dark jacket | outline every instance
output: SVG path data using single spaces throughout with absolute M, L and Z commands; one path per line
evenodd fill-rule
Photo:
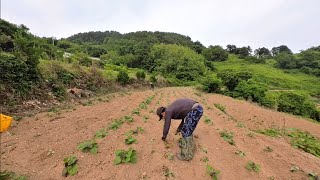
M 191 110 L 193 105 L 198 102 L 191 99 L 183 98 L 184 99 L 179 99 L 175 101 L 166 108 L 165 113 L 165 121 L 163 131 L 163 137 L 166 138 L 170 128 L 171 123 L 171 119 L 178 119 L 182 120 L 182 121 L 179 126 L 180 130 L 182 128 L 184 121 L 183 121 L 186 116 L 190 110 Z

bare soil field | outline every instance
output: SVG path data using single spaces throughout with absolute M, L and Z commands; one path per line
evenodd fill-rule
M 163 179 L 188 179 L 193 180 L 210 179 L 206 168 L 207 164 L 220 171 L 218 178 L 227 180 L 240 179 L 308 179 L 308 172 L 315 172 L 320 173 L 320 158 L 299 149 L 293 148 L 287 138 L 281 137 L 270 137 L 255 132 L 268 128 L 296 128 L 309 132 L 320 139 L 320 125 L 302 118 L 261 107 L 252 103 L 216 94 L 201 93 L 192 88 L 182 87 L 161 88 L 154 91 L 148 90 L 137 92 L 117 93 L 105 96 L 95 103 L 85 106 L 78 106 L 72 109 L 55 112 L 43 112 L 19 121 L 15 121 L 9 131 L 1 133 L 1 171 L 7 170 L 37 180 L 81 179 L 85 180 L 98 179 L 119 179 L 123 180 L 148 179 L 156 180 Z M 159 121 L 155 112 L 158 106 L 165 106 L 179 98 L 191 98 L 197 100 L 204 107 L 204 113 L 194 133 L 197 149 L 194 159 L 188 162 L 179 160 L 174 156 L 179 150 L 177 142 L 181 136 L 173 134 L 181 121 L 173 120 L 166 144 L 161 140 L 163 127 L 163 121 Z M 80 143 L 92 139 L 97 131 L 102 128 L 107 128 L 111 122 L 125 116 L 130 116 L 135 120 L 131 122 L 125 122 L 117 129 L 108 131 L 107 136 L 101 139 L 97 139 L 98 149 L 98 154 L 84 153 L 77 148 Z M 136 149 L 137 161 L 134 165 L 129 163 L 114 165 L 115 151 L 119 149 L 127 150 L 131 148 Z M 62 171 L 64 167 L 63 159 L 70 155 L 75 155 L 78 159 L 78 172 L 75 176 L 62 177 Z M 126 132 L 137 128 L 142 127 L 144 131 L 133 136 L 138 141 L 130 145 L 125 144 Z M 228 143 L 219 134 L 224 130 L 234 133 L 234 146 Z M 145 109 L 140 107 L 140 115 L 131 112 L 150 97 L 154 97 Z M 246 166 L 250 160 L 260 165 L 260 172 L 249 171 Z M 224 112 L 213 104 L 224 106 Z M 292 167 L 299 167 L 297 171 L 291 172 Z M 269 147 L 269 151 L 265 150 Z

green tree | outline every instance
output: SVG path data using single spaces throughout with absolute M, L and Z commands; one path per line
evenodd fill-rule
M 282 53 L 278 54 L 275 58 L 277 62 L 277 66 L 280 68 L 285 69 L 293 69 L 297 67 L 297 61 L 294 55 L 286 53 Z
M 280 45 L 282 46 L 275 47 L 274 46 L 271 50 L 272 55 L 275 56 L 281 53 L 293 54 L 292 53 L 292 51 L 285 45 Z
M 269 58 L 271 55 L 270 50 L 264 47 L 260 48 L 259 48 L 254 51 L 256 57 L 261 58 Z
M 225 50 L 220 46 L 209 46 L 209 47 L 203 50 L 202 53 L 205 58 L 209 61 L 226 61 L 228 58 L 228 54 L 226 50 Z
M 149 56 L 156 64 L 155 72 L 156 70 L 166 77 L 171 76 L 169 77 L 174 77 L 181 80 L 194 80 L 198 77 L 203 75 L 206 69 L 204 63 L 205 60 L 202 55 L 197 54 L 197 53 L 189 48 L 173 44 L 166 45 L 164 44 L 157 44 L 152 47 Z

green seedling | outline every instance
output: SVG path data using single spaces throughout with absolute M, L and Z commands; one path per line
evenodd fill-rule
M 78 170 L 78 168 L 77 161 L 78 161 L 76 156 L 72 155 L 63 159 L 64 163 L 65 168 L 64 168 L 62 173 L 63 175 L 63 176 L 67 177 L 69 175 L 73 176 L 73 175 L 77 174 Z
M 132 111 L 133 116 L 134 115 L 140 115 L 140 109 L 138 108 L 134 109 Z
M 200 159 L 202 162 L 208 162 L 209 161 L 208 157 L 204 157 Z
M 210 166 L 208 163 L 206 167 L 207 169 L 207 173 L 211 178 L 213 180 L 218 180 L 218 176 L 220 173 L 220 171 L 215 169 L 211 166 Z
M 134 122 L 134 121 L 133 117 L 129 116 L 125 116 L 121 119 L 125 122 L 129 122 L 127 123 L 133 122 Z
M 301 169 L 297 166 L 293 165 L 290 169 L 291 172 L 296 172 L 300 170 Z
M 213 123 L 211 119 L 207 117 L 206 116 L 204 122 L 209 125 L 212 125 Z
M 152 109 L 148 112 L 151 113 L 153 114 L 155 111 Z
M 314 172 L 310 172 L 308 173 L 309 179 L 310 180 L 319 180 L 320 176 L 319 178 L 318 174 L 313 171 Z
M 245 125 L 240 122 L 238 122 L 237 125 L 237 127 L 244 128 L 245 128 Z
M 248 132 L 250 133 L 247 133 L 247 137 L 248 136 L 252 138 L 256 137 L 254 136 L 256 135 L 252 132 Z
M 241 157 L 247 156 L 246 155 L 246 153 L 242 151 L 238 150 L 234 152 L 235 154 Z
M 174 154 L 170 153 L 166 154 L 166 156 L 169 160 L 173 160 L 174 158 Z
M 115 153 L 116 157 L 114 161 L 114 164 L 117 165 L 123 163 L 136 163 L 137 159 L 136 150 L 130 148 L 130 149 L 126 151 L 127 150 L 116 150 Z
M 168 178 L 173 177 L 174 178 L 175 177 L 173 173 L 173 172 L 170 171 L 168 167 L 164 166 L 162 167 L 164 168 L 162 168 L 164 176 Z
M 22 176 L 18 175 L 14 172 L 10 171 L 1 171 L 0 174 L 0 179 L 3 180 L 28 180 L 27 176 Z
M 90 141 L 86 141 L 78 145 L 78 149 L 81 150 L 81 151 L 86 153 L 89 152 L 92 154 L 96 154 L 98 151 L 98 144 L 93 140 L 88 140 Z
M 273 152 L 273 149 L 271 147 L 267 146 L 264 150 L 266 152 Z
M 225 110 L 226 110 L 225 106 L 224 106 L 220 104 L 215 104 L 213 105 L 221 111 L 225 113 L 226 113 Z
M 228 132 L 227 130 L 223 130 L 225 131 L 222 131 L 218 134 L 220 134 L 220 137 L 224 138 L 222 139 L 226 141 L 231 145 L 235 145 L 235 143 L 233 139 L 234 136 L 233 132 Z
M 107 133 L 107 130 L 103 128 L 101 129 L 99 129 L 96 133 L 94 137 L 98 139 L 102 139 L 102 138 L 106 137 Z
M 249 161 L 246 166 L 246 169 L 250 171 L 253 171 L 258 173 L 260 170 L 260 165 L 253 162 L 254 161 Z
M 147 109 L 147 104 L 144 102 L 140 104 L 139 107 L 141 109 Z
M 136 139 L 131 136 L 128 136 L 125 140 L 125 144 L 129 145 L 130 144 L 135 143 L 138 141 Z

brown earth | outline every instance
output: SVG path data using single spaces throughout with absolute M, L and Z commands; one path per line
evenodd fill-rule
M 174 174 L 175 179 L 211 179 L 206 173 L 206 163 L 200 160 L 204 157 L 209 158 L 208 164 L 221 171 L 218 179 L 269 179 L 273 177 L 277 179 L 308 179 L 307 173 L 314 171 L 320 173 L 320 158 L 314 156 L 298 149 L 293 148 L 288 140 L 284 138 L 274 138 L 255 133 L 254 130 L 274 127 L 285 128 L 293 127 L 308 131 L 315 136 L 320 137 L 320 125 L 305 119 L 263 108 L 251 103 L 216 94 L 202 94 L 191 88 L 165 88 L 152 91 L 148 90 L 144 91 L 112 94 L 102 98 L 106 102 L 98 102 L 90 106 L 79 106 L 72 110 L 65 110 L 55 113 L 41 113 L 14 123 L 10 130 L 1 134 L 1 171 L 9 170 L 36 180 L 81 179 L 87 180 L 92 179 L 160 179 L 173 178 L 164 176 L 164 167 Z M 163 122 L 159 122 L 154 112 L 158 106 L 168 104 L 178 98 L 184 97 L 197 99 L 204 106 L 204 114 L 194 133 L 197 149 L 194 159 L 189 162 L 180 161 L 175 157 L 172 161 L 167 158 L 167 154 L 175 154 L 179 150 L 177 141 L 180 137 L 174 133 L 180 121 L 172 121 L 171 129 L 167 139 L 167 145 L 161 140 L 162 134 Z M 133 115 L 134 122 L 123 124 L 118 130 L 110 130 L 106 137 L 97 141 L 99 148 L 97 154 L 84 153 L 77 149 L 78 144 L 92 138 L 97 130 L 104 128 L 113 120 L 128 115 L 144 101 L 153 94 L 155 97 L 146 109 L 141 109 L 141 116 Z M 130 146 L 137 151 L 137 164 L 127 164 L 113 165 L 115 149 L 129 149 Z M 62 177 L 63 159 L 72 154 L 78 157 L 79 172 L 74 176 Z M 125 133 L 138 126 L 143 127 L 144 132 L 136 136 L 138 143 L 129 146 L 124 143 Z M 223 129 L 234 132 L 235 146 L 230 145 L 220 137 L 219 133 Z M 244 167 L 251 160 L 260 165 L 261 169 L 259 173 L 250 172 Z M 215 103 L 225 106 L 226 114 L 215 107 Z M 234 153 L 238 150 L 245 152 L 247 156 L 241 157 Z M 212 125 L 204 124 L 205 116 L 213 121 Z M 290 172 L 292 166 L 300 167 L 300 171 Z M 272 148 L 274 152 L 265 152 L 264 149 L 268 146 Z M 144 123 L 143 116 L 149 116 L 148 120 Z M 250 131 L 253 137 L 247 136 Z

